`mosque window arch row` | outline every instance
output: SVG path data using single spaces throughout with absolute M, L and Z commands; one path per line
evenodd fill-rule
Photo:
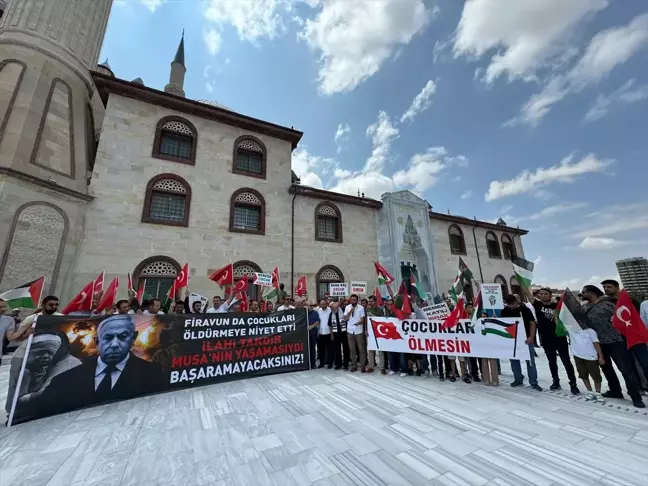
M 195 166 L 198 135 L 197 129 L 191 122 L 184 118 L 176 116 L 166 116 L 159 120 L 156 126 L 152 157 Z

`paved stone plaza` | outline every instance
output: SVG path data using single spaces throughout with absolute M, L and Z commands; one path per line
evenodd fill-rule
M 469 485 L 510 486 L 594 485 L 648 485 L 648 418 L 642 409 L 636 413 L 629 401 L 613 401 L 613 406 L 590 404 L 562 393 L 509 388 L 510 370 L 506 364 L 499 389 L 476 384 L 440 383 L 438 379 L 354 374 L 321 370 L 251 379 L 127 401 L 32 422 L 0 430 L 0 486 L 80 485 L 105 486 L 130 485 L 290 486 L 295 485 Z M 1 400 L 5 400 L 9 360 L 6 356 L 0 371 Z M 541 386 L 549 386 L 546 360 L 541 356 L 539 366 Z

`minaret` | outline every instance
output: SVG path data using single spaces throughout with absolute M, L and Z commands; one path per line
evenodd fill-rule
M 88 175 L 92 169 L 96 144 L 94 123 L 102 118 L 102 107 L 89 71 L 96 68 L 113 0 L 11 0 L 0 22 L 0 199 L 2 206 L 0 219 L 0 289 L 6 289 L 26 278 L 47 277 L 47 292 L 59 291 L 73 260 L 84 222 L 86 205 L 92 199 L 88 194 Z
M 185 96 L 184 87 L 184 81 L 186 70 L 185 63 L 184 40 L 184 31 L 183 29 L 182 37 L 174 59 L 171 65 L 171 69 L 169 82 L 164 89 L 165 92 L 184 97 Z

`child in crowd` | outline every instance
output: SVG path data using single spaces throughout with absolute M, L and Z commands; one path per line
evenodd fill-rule
M 600 368 L 605 362 L 596 332 L 592 329 L 585 327 L 585 323 L 579 323 L 582 330 L 569 329 L 571 348 L 578 374 L 587 390 L 585 399 L 589 401 L 595 401 L 599 403 L 606 403 L 601 393 L 602 378 Z M 590 376 L 594 382 L 594 393 L 590 381 Z

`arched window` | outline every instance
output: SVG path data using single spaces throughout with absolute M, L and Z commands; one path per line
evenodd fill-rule
M 315 207 L 315 240 L 342 243 L 342 226 L 341 213 L 338 207 L 334 204 L 330 202 L 322 202 Z
M 138 290 L 142 284 L 144 287 L 143 299 L 157 298 L 161 300 L 165 299 L 173 283 L 181 269 L 179 264 L 172 258 L 164 256 L 153 256 L 142 261 L 136 268 L 133 275 L 135 285 Z
M 68 217 L 60 208 L 47 202 L 38 202 L 26 203 L 16 211 L 11 228 L 8 232 L 7 244 L 0 265 L 0 290 L 3 291 L 23 285 L 42 276 L 46 276 L 46 287 L 45 292 L 55 288 L 59 269 L 62 258 L 69 225 Z
M 161 119 L 158 123 L 156 129 L 152 156 L 158 158 L 193 165 L 195 164 L 197 141 L 197 131 L 194 125 L 184 118 L 173 116 L 169 116 Z
M 501 275 L 497 275 L 494 280 L 494 283 L 500 284 L 502 287 L 502 292 L 504 296 L 508 295 L 509 293 L 506 279 Z
M 191 199 L 191 188 L 187 181 L 181 177 L 173 174 L 161 174 L 151 179 L 147 186 L 143 211 L 142 221 L 148 223 L 162 224 L 176 226 L 188 227 Z
M 231 198 L 230 207 L 230 232 L 239 232 L 263 235 L 265 232 L 265 201 L 262 195 L 256 190 L 249 188 L 243 188 L 234 192 Z
M 512 293 L 517 294 L 522 298 L 523 297 L 522 292 L 522 288 L 519 283 L 516 277 L 512 276 L 510 279 L 510 285 L 511 291 Z
M 451 253 L 453 254 L 466 255 L 466 246 L 464 236 L 462 231 L 459 226 L 455 225 L 451 225 L 448 230 Z
M 247 294 L 249 299 L 256 300 L 260 297 L 259 292 L 259 287 L 252 284 L 255 271 L 256 272 L 262 272 L 261 268 L 256 264 L 250 261 L 240 261 L 233 264 L 233 276 L 235 283 L 246 276 L 248 279 L 248 287 Z
M 266 149 L 264 144 L 258 138 L 250 136 L 242 136 L 237 138 L 234 144 L 233 164 L 232 173 L 256 177 L 266 179 Z
M 316 275 L 317 295 L 318 302 L 327 294 L 329 293 L 329 283 L 344 283 L 344 277 L 341 271 L 336 267 L 332 265 L 326 265 L 321 268 Z
M 496 236 L 493 232 L 487 232 L 486 235 L 486 244 L 489 258 L 496 258 L 500 259 L 502 257 L 499 242 Z
M 516 251 L 515 246 L 511 237 L 506 234 L 502 234 L 502 246 L 504 258 L 510 260 L 516 255 Z

